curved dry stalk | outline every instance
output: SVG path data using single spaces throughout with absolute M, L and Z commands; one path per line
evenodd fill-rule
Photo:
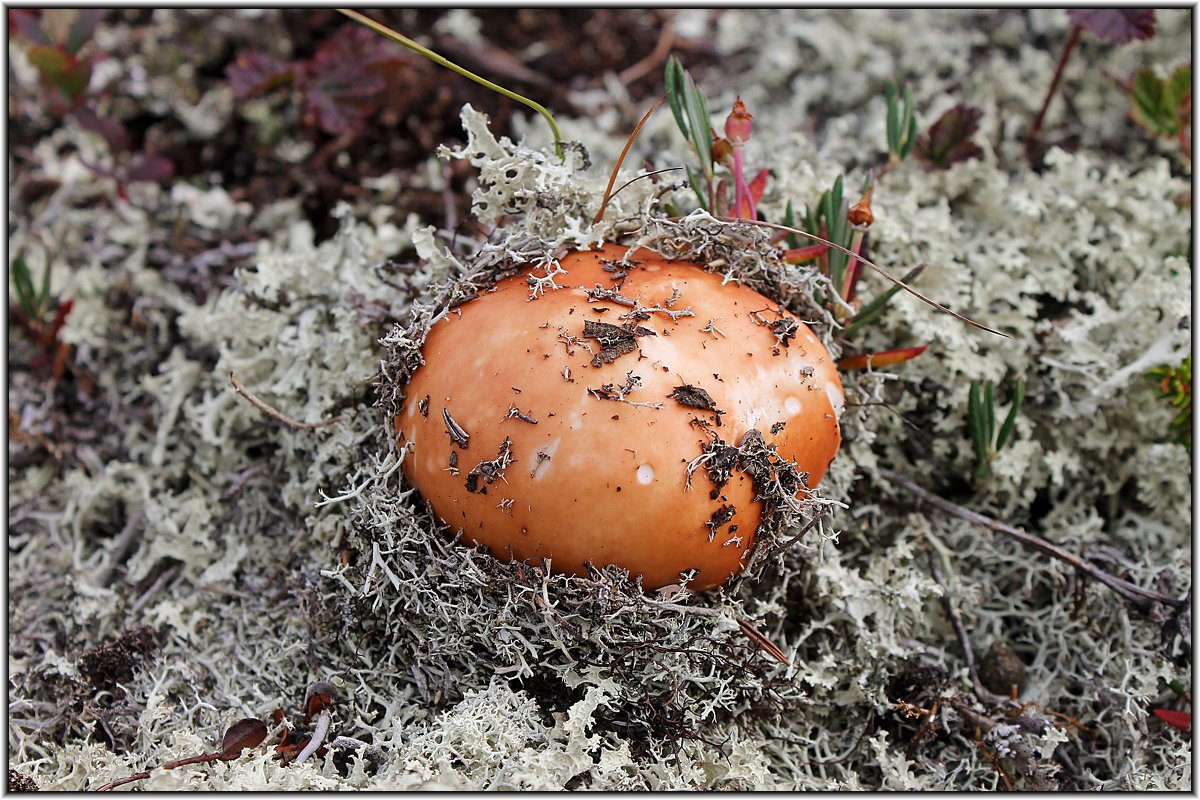
M 311 430 L 327 426 L 345 420 L 345 416 L 341 415 L 309 423 L 296 421 L 275 409 L 245 389 L 231 371 L 229 378 L 230 385 L 236 393 L 243 397 L 252 405 L 268 416 L 296 429 Z
M 633 143 L 652 114 L 664 101 L 665 97 L 659 97 L 641 119 L 629 137 L 610 174 L 610 179 L 605 191 L 601 206 L 592 224 L 597 224 L 602 220 L 609 201 L 612 195 L 612 189 L 621 166 Z

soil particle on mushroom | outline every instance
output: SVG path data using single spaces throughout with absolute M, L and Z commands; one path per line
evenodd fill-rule
M 503 480 L 503 470 L 514 460 L 511 450 L 512 442 L 507 436 L 499 446 L 497 456 L 494 460 L 481 461 L 468 473 L 465 484 L 468 492 L 486 494 L 488 485 L 492 484 L 497 478 Z M 484 481 L 484 485 L 480 485 L 480 478 Z
M 591 338 L 600 343 L 602 350 L 592 358 L 592 366 L 597 367 L 611 363 L 621 356 L 636 349 L 637 337 L 657 335 L 654 331 L 631 323 L 623 327 L 590 320 L 584 322 L 583 338 Z

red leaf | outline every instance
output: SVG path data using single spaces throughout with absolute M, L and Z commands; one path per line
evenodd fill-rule
M 256 747 L 264 741 L 268 732 L 267 726 L 260 720 L 253 718 L 244 718 L 230 726 L 223 737 L 221 753 L 222 759 L 233 760 L 244 750 Z
M 764 168 L 758 172 L 748 185 L 750 190 L 751 195 L 756 203 L 761 202 L 762 197 L 764 192 L 768 177 L 768 170 Z
M 230 87 L 238 99 L 244 99 L 258 93 L 267 91 L 287 83 L 293 79 L 294 69 L 292 65 L 279 60 L 258 50 L 249 50 L 239 55 L 234 63 L 227 67 L 226 73 Z
M 785 250 L 784 255 L 785 262 L 791 264 L 800 264 L 817 257 L 821 256 L 829 250 L 829 246 L 823 243 L 820 243 L 792 249 Z
M 982 114 L 981 109 L 963 104 L 958 104 L 946 112 L 932 125 L 928 131 L 920 135 L 915 145 L 915 155 L 930 167 L 936 169 L 945 169 L 956 163 L 980 157 L 983 150 L 970 139 L 977 132 Z
M 371 102 L 385 86 L 383 78 L 371 67 L 384 58 L 377 43 L 380 37 L 355 25 L 353 29 L 343 28 L 338 34 L 322 45 L 312 60 L 306 65 L 304 79 L 305 87 L 304 94 L 308 112 L 313 115 L 318 126 L 327 133 L 340 134 L 360 129 L 371 110 Z
M 174 175 L 175 169 L 173 162 L 162 156 L 143 153 L 136 153 L 130 159 L 126 172 L 127 180 L 132 181 L 143 181 L 160 183 L 166 181 Z
M 1124 9 L 1118 8 L 1078 8 L 1066 11 L 1071 23 L 1095 35 L 1117 44 L 1125 43 L 1136 39 L 1142 40 L 1151 38 L 1155 32 L 1155 9 L 1143 8 Z
M 99 133 L 108 143 L 110 150 L 114 154 L 124 152 L 129 149 L 129 136 L 124 126 L 118 120 L 98 116 L 89 105 L 81 106 L 74 111 L 75 118 L 81 128 L 88 131 Z
M 1192 723 L 1192 717 L 1191 713 L 1165 709 L 1153 709 L 1153 714 L 1163 722 L 1171 726 L 1186 732 L 1190 732 Z
M 837 364 L 838 368 L 844 371 L 849 371 L 870 368 L 872 369 L 899 364 L 917 357 L 926 350 L 928 346 L 921 346 L 912 348 L 903 348 L 853 356 L 840 359 Z

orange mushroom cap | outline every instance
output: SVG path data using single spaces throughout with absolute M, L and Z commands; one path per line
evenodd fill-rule
M 570 253 L 559 262 L 567 274 L 554 277 L 559 287 L 532 299 L 527 270 L 497 283 L 496 288 L 446 313 L 432 327 L 421 352 L 425 363 L 412 375 L 403 409 L 394 421 L 400 444 L 408 447 L 403 471 L 442 522 L 500 558 L 536 562 L 548 557 L 555 572 L 584 574 L 586 564 L 621 566 L 651 589 L 678 582 L 683 571 L 696 570 L 691 589 L 716 587 L 743 569 L 764 511 L 751 477 L 738 468 L 718 487 L 704 468 L 695 469 L 687 488 L 688 468 L 717 437 L 734 446 L 753 428 L 816 487 L 840 446 L 839 415 L 845 398 L 835 363 L 810 329 L 757 292 L 697 266 L 638 249 L 629 256 L 635 267 L 613 270 L 629 248 L 608 244 L 600 250 Z M 629 301 L 650 312 L 631 319 Z

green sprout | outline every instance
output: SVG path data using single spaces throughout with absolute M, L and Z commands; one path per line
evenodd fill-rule
M 992 462 L 1011 438 L 1016 419 L 1024 399 L 1026 387 L 1024 379 L 1020 377 L 1015 383 L 1011 407 L 997 435 L 995 428 L 995 412 L 993 382 L 972 381 L 968 401 L 968 422 L 976 459 L 975 475 L 978 480 L 990 474 Z
M 1185 446 L 1190 452 L 1192 441 L 1192 401 L 1191 386 L 1192 380 L 1190 353 L 1179 366 L 1164 365 L 1151 369 L 1146 376 L 1158 383 L 1159 398 L 1168 400 L 1169 404 L 1178 410 L 1170 424 L 1171 430 L 1175 432 L 1175 441 Z
M 701 207 L 711 212 L 715 204 L 712 197 L 714 170 L 713 145 L 715 140 L 705 97 L 696 86 L 689 72 L 685 70 L 677 57 L 672 56 L 665 66 L 664 77 L 667 99 L 679 128 L 698 159 L 700 167 L 699 175 L 688 166 L 687 175 Z
M 889 157 L 889 164 L 896 164 L 906 158 L 916 142 L 918 126 L 915 114 L 911 85 L 905 85 L 903 92 L 903 112 L 898 101 L 899 90 L 894 80 L 889 79 L 885 89 L 887 104 L 887 137 Z
M 47 260 L 42 272 L 40 288 L 35 289 L 31 272 L 22 252 L 19 252 L 12 263 L 10 270 L 19 308 L 32 323 L 43 323 L 50 310 L 51 304 L 50 290 L 51 286 L 51 262 Z

